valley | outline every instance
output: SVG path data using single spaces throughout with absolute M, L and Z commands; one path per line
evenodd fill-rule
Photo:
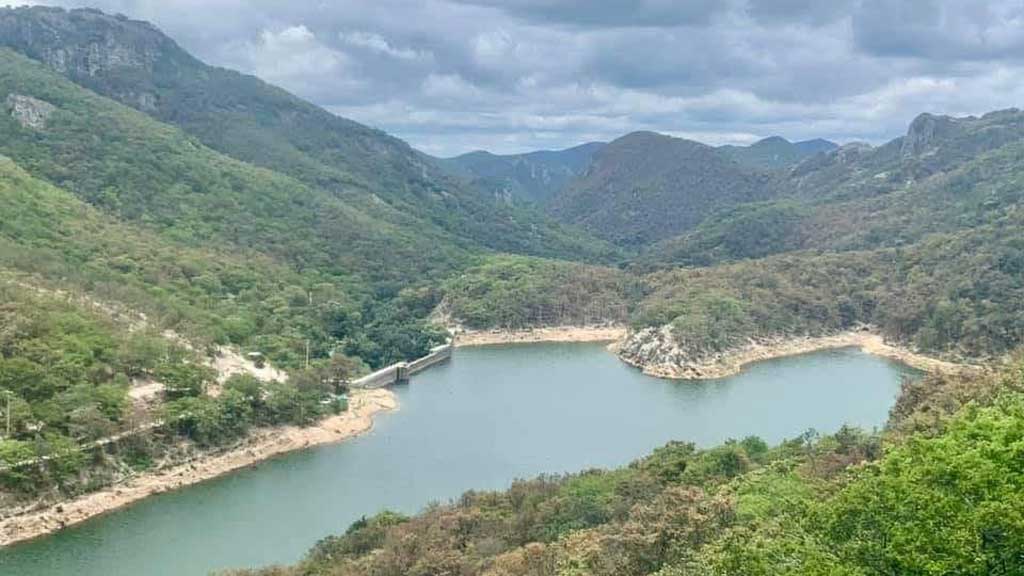
M 834 138 L 817 119 L 789 121 L 794 141 L 768 132 L 705 143 L 688 131 L 619 119 L 563 148 L 527 150 L 513 139 L 492 142 L 520 152 L 448 154 L 434 141 L 421 151 L 394 135 L 339 115 L 346 107 L 308 101 L 259 77 L 206 63 L 152 23 L 90 8 L 0 7 L 0 572 L 16 574 L 185 574 L 378 576 L 454 574 L 493 576 L 1014 574 L 1023 565 L 1024 521 L 1007 503 L 1018 501 L 1024 308 L 1024 112 L 1014 107 L 956 117 L 918 109 L 872 143 Z M 372 70 L 350 66 L 357 53 L 410 66 L 446 55 L 397 48 L 380 38 L 346 28 L 333 35 L 348 51 L 280 62 L 337 66 L 334 75 Z M 401 374 L 436 349 L 454 350 L 452 360 L 383 388 L 366 389 L 367 374 Z M 265 48 L 305 46 L 321 32 L 293 25 L 260 33 Z M 433 102 L 448 102 L 461 77 L 453 73 L 422 81 Z M 361 97 L 370 111 L 393 110 L 401 90 Z M 598 99 L 606 87 L 583 82 L 568 92 Z M 507 115 L 484 114 L 472 134 L 519 112 L 510 106 Z M 438 117 L 410 112 L 408 121 L 421 128 Z M 451 10 L 504 11 L 504 7 L 456 5 Z M 597 122 L 580 111 L 560 125 Z M 654 105 L 629 92 L 621 106 Z M 478 84 L 499 83 L 504 75 L 491 69 Z M 477 39 L 478 58 L 499 45 Z M 530 137 L 545 143 L 552 133 L 534 128 Z
M 165 493 L 42 539 L 0 551 L 0 568 L 16 573 L 60 573 L 74 568 L 80 575 L 206 573 L 212 570 L 296 561 L 313 542 L 385 509 L 412 515 L 436 500 L 458 499 L 465 490 L 504 490 L 518 479 L 590 468 L 620 466 L 673 438 L 686 437 L 704 447 L 756 433 L 773 443 L 813 428 L 829 433 L 848 423 L 870 428 L 881 424 L 899 388 L 901 376 L 916 374 L 911 369 L 849 349 L 794 357 L 756 365 L 739 377 L 699 384 L 679 384 L 646 377 L 620 363 L 599 344 L 546 344 L 459 348 L 451 363 L 432 368 L 394 390 L 399 410 L 377 415 L 372 432 L 355 439 L 295 452 L 218 479 Z

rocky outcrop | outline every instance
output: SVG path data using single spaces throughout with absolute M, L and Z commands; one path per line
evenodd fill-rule
M 947 116 L 937 116 L 925 113 L 918 116 L 911 124 L 901 146 L 901 157 L 906 158 L 914 157 L 934 151 L 938 143 L 945 139 L 952 137 L 957 131 L 957 120 Z
M 802 354 L 827 349 L 857 347 L 869 353 L 898 361 L 918 369 L 931 372 L 956 373 L 977 369 L 971 365 L 934 358 L 887 341 L 869 325 L 859 325 L 848 331 L 822 335 L 780 335 L 748 339 L 743 343 L 725 350 L 697 354 L 685 351 L 674 338 L 670 326 L 644 329 L 633 333 L 612 348 L 624 362 L 641 369 L 644 373 L 655 377 L 692 380 L 722 378 L 736 374 L 749 364 L 781 357 Z
M 0 10 L 0 42 L 41 61 L 62 74 L 74 77 L 94 77 L 112 69 L 125 68 L 152 69 L 165 47 L 166 41 L 158 31 L 147 24 L 118 16 L 108 16 L 99 11 L 86 9 L 66 11 L 58 8 L 33 7 Z
M 647 375 L 663 378 L 696 379 L 702 378 L 699 368 L 694 365 L 692 356 L 683 350 L 674 339 L 670 324 L 658 328 L 652 327 L 633 332 L 609 347 L 622 361 L 640 370 Z
M 670 324 L 659 328 L 647 328 L 632 333 L 623 340 L 614 345 L 613 349 L 624 362 L 640 369 L 646 374 L 657 377 L 668 378 L 697 379 L 719 377 L 719 372 L 715 366 L 715 359 L 710 357 L 696 357 L 680 345 L 675 338 Z
M 57 109 L 54 105 L 39 99 L 24 95 L 16 94 L 10 94 L 6 99 L 5 104 L 8 112 L 22 127 L 37 130 L 45 129 L 48 117 Z
M 100 91 L 113 91 L 121 102 L 145 111 L 155 111 L 159 104 L 155 86 L 128 86 L 111 77 L 130 69 L 143 72 L 140 77 L 148 76 L 169 53 L 178 58 L 188 58 L 176 45 L 147 23 L 130 20 L 122 16 L 110 16 L 91 9 L 69 10 L 38 7 L 0 8 L 0 46 L 6 46 L 44 63 L 54 70 L 90 88 Z

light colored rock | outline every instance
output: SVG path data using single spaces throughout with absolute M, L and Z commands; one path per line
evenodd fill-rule
M 6 99 L 6 106 L 9 113 L 23 127 L 38 130 L 44 129 L 48 118 L 57 108 L 48 102 L 29 96 L 11 93 Z
M 974 366 L 932 358 L 885 341 L 883 337 L 866 326 L 851 331 L 822 336 L 781 336 L 757 338 L 723 351 L 697 354 L 687 351 L 675 340 L 670 325 L 657 328 L 649 328 L 632 333 L 612 349 L 623 361 L 640 369 L 646 374 L 656 377 L 678 379 L 709 379 L 726 377 L 740 372 L 747 364 L 785 356 L 801 354 L 829 348 L 858 347 L 869 353 L 897 360 L 916 368 L 932 372 L 957 372 L 978 370 Z

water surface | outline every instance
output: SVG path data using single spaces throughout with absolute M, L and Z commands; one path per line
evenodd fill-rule
M 870 429 L 882 425 L 899 389 L 901 377 L 913 373 L 905 366 L 851 349 L 821 352 L 760 363 L 733 377 L 696 383 L 657 380 L 624 365 L 597 344 L 541 344 L 459 349 L 452 362 L 431 369 L 397 390 L 401 410 L 378 417 L 374 431 L 355 440 L 287 455 L 246 470 L 176 492 L 160 495 L 37 541 L 0 551 L 0 574 L 24 576 L 73 574 L 78 576 L 201 575 L 217 569 L 295 562 L 319 538 L 342 531 L 358 518 L 387 508 L 413 514 L 429 502 L 451 499 L 468 489 L 501 489 L 515 478 L 625 464 L 672 439 L 688 440 L 704 447 L 754 434 L 774 443 L 812 429 L 828 434 L 846 423 Z

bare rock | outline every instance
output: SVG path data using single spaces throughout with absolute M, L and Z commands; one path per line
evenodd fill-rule
M 48 102 L 29 96 L 11 93 L 6 99 L 6 107 L 11 116 L 24 128 L 40 130 L 45 129 L 47 119 L 57 108 Z

